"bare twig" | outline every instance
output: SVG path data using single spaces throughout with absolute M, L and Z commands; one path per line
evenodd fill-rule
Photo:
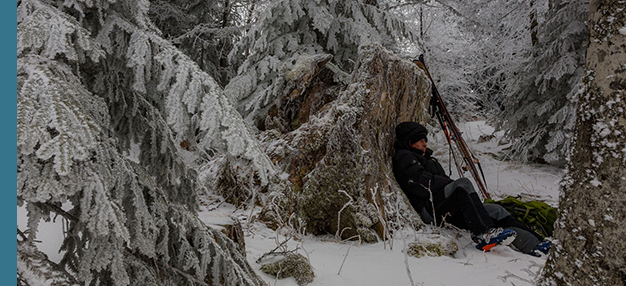
M 350 249 L 354 244 L 355 243 L 351 243 L 345 255 L 339 270 L 338 273 L 339 276 L 341 271 L 341 270 L 343 266 L 348 255 L 348 253 Z M 361 236 L 357 234 L 357 235 L 351 237 L 346 239 L 347 240 L 342 241 L 342 242 L 353 239 L 358 237 L 359 239 L 358 246 L 360 246 L 362 242 Z
M 445 221 L 445 217 L 444 216 L 444 221 L 442 223 L 444 227 L 461 232 L 462 230 L 460 228 Z M 450 213 L 448 211 L 445 216 L 447 217 Z
M 453 225 L 446 222 L 446 218 L 449 216 L 451 216 L 449 212 L 447 212 L 443 217 L 441 223 L 440 222 L 440 227 L 443 227 L 445 223 L 445 225 L 448 225 L 453 226 Z M 458 229 L 457 227 L 456 229 Z
M 428 185 L 428 187 L 427 187 L 423 185 L 421 186 L 427 189 L 429 193 L 433 216 L 433 225 L 437 226 L 436 217 L 435 208 L 434 203 L 432 191 L 430 186 L 431 184 L 431 180 L 429 180 Z
M 353 228 L 351 227 L 346 227 L 342 229 L 338 236 L 336 234 L 336 239 L 341 239 L 342 236 L 344 231 L 347 230 L 349 230 Z
M 291 238 L 289 236 L 288 238 L 277 246 L 277 247 L 270 251 L 264 254 L 258 259 L 257 258 L 256 263 L 260 263 L 263 259 L 269 256 L 286 255 L 284 254 L 292 253 L 295 251 L 286 251 L 286 250 L 279 252 L 277 252 L 277 250 L 283 247 Z M 297 247 L 296 250 L 298 249 Z
M 541 265 L 533 261 L 530 261 L 530 265 L 531 264 L 528 268 L 523 269 L 523 271 L 524 271 L 529 274 L 529 275 L 534 277 L 533 280 L 537 280 L 543 269 L 543 265 Z M 530 269 L 534 267 L 538 269 L 535 271 L 533 271 Z
M 76 223 L 77 222 L 80 220 L 75 216 L 67 212 L 60 207 L 56 205 L 49 203 L 34 203 L 40 208 L 47 208 L 51 210 L 65 218 Z
M 349 251 L 353 244 L 351 243 L 345 255 L 337 275 L 340 275 L 341 270 L 345 262 L 348 255 Z
M 220 201 L 218 199 L 217 205 L 214 207 L 207 210 L 209 212 L 213 211 L 217 209 L 225 202 L 226 202 L 227 199 L 231 197 L 234 192 L 231 192 L 227 197 Z
M 311 263 L 309 253 L 304 247 L 304 240 L 303 240 L 300 245 L 299 247 L 303 250 L 307 257 L 307 261 L 309 265 L 312 269 L 314 269 L 313 265 Z
M 409 285 L 415 286 L 410 269 L 408 261 L 407 246 L 406 239 L 403 230 L 401 230 L 401 235 L 403 240 L 404 248 L 404 252 L 403 250 L 404 256 L 404 261 L 408 277 L 411 284 Z
M 496 191 L 499 191 L 499 180 L 500 168 L 500 164 L 498 163 L 497 178 L 497 182 Z
M 341 236 L 340 229 L 340 223 L 341 213 L 347 206 L 352 205 L 353 201 L 353 199 L 347 192 L 343 190 L 339 190 L 339 192 L 345 194 L 349 199 L 349 201 L 345 203 L 338 213 L 337 230 L 336 234 L 335 235 L 339 240 Z
M 278 278 L 280 277 L 282 276 L 280 276 L 283 270 L 282 265 L 279 265 L 279 270 L 276 274 L 274 282 L 274 286 L 278 285 L 277 284 Z
M 504 276 L 498 276 L 498 278 L 501 278 L 505 283 L 510 278 L 516 278 L 522 281 L 529 283 L 530 285 L 534 285 L 535 283 L 532 281 L 528 279 L 526 279 L 514 274 L 511 272 L 507 270 L 505 271 L 506 275 Z
M 254 262 L 259 263 L 264 259 L 271 256 L 282 256 L 286 257 L 287 255 L 296 253 L 300 248 L 298 247 L 294 248 L 296 249 L 285 251 L 274 251 L 266 253 L 260 258 L 256 261 Z
M 24 241 L 28 240 L 26 236 L 19 228 L 18 226 L 17 228 L 17 234 L 18 234 L 22 237 L 23 241 Z
M 471 258 L 470 258 L 465 262 L 462 264 L 465 266 L 473 266 L 473 265 L 471 262 L 470 264 Z
M 359 247 L 362 243 L 362 239 L 360 235 L 361 234 L 356 234 L 358 235 L 355 235 L 351 237 L 345 239 L 339 242 L 341 243 L 352 240 L 354 238 L 359 238 L 359 243 L 358 245 Z
M 529 183 L 533 188 L 533 190 L 532 190 L 529 188 L 528 188 L 527 184 L 522 183 L 519 179 L 515 179 L 520 185 L 522 188 L 530 193 L 534 193 L 534 185 L 531 184 L 533 183 Z
M 376 184 L 375 188 L 369 190 L 372 196 L 372 198 L 373 204 L 377 212 L 377 214 L 381 223 L 383 227 L 383 235 L 386 237 L 383 237 L 384 246 L 386 250 L 386 248 L 387 240 L 392 237 L 391 236 L 389 229 L 388 222 L 384 216 L 383 215 L 384 205 L 379 205 L 377 200 L 376 200 L 378 188 L 378 184 Z

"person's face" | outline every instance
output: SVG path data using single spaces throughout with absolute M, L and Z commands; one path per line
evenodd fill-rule
M 419 150 L 423 152 L 426 152 L 427 148 L 427 144 L 426 139 L 422 139 L 418 141 L 411 144 L 410 145 L 411 147 Z

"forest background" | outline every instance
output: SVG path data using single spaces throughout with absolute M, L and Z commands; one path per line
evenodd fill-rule
M 202 198 L 214 194 L 228 199 L 233 195 L 240 206 L 284 199 L 277 194 L 290 183 L 268 155 L 267 146 L 272 127 L 297 130 L 301 125 L 270 121 L 266 115 L 275 113 L 272 108 L 306 63 L 321 61 L 332 74 L 333 83 L 346 83 L 358 65 L 360 48 L 371 44 L 380 45 L 407 61 L 424 52 L 431 73 L 449 108 L 459 121 L 486 120 L 504 133 L 501 144 L 511 144 L 500 159 L 565 166 L 571 147 L 576 121 L 576 103 L 584 89 L 588 1 L 480 1 L 389 1 L 361 0 L 339 1 L 258 0 L 238 1 L 163 1 L 21 0 L 17 2 L 17 203 L 28 211 L 28 227 L 18 231 L 18 279 L 104 284 L 156 283 L 163 280 L 203 285 L 205 279 L 230 283 L 260 284 L 260 279 L 253 274 L 232 241 L 219 239 L 221 232 L 205 227 L 196 217 Z M 39 222 L 57 216 L 63 217 L 67 232 L 63 243 L 64 258 L 57 264 L 50 261 L 34 246 Z M 623 27 L 623 8 L 608 25 Z

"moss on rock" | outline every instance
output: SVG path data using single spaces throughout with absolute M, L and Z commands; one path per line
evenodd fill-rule
M 298 285 L 305 285 L 312 282 L 314 279 L 314 273 L 308 259 L 300 254 L 296 254 L 290 253 L 283 259 L 279 261 L 262 265 L 261 270 L 265 273 L 276 277 L 280 279 L 291 277 L 295 278 Z
M 454 257 L 454 255 L 458 250 L 458 245 L 454 241 L 442 237 L 438 237 L 438 238 L 430 240 L 423 240 L 415 242 L 409 243 L 406 250 L 407 254 L 414 257 L 420 257 L 429 256 L 433 257 L 448 256 Z

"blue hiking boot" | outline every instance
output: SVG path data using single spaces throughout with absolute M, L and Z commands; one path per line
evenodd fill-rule
M 513 242 L 517 234 L 516 232 L 510 229 L 496 228 L 491 228 L 486 232 L 479 235 L 475 235 L 472 237 L 473 241 L 477 243 L 476 248 L 483 251 L 487 252 L 491 250 L 494 246 L 499 245 L 508 245 Z
M 547 255 L 550 250 L 551 246 L 551 242 L 549 241 L 542 241 L 536 246 L 535 247 L 532 251 L 527 254 L 529 254 L 536 257 L 540 257 L 544 255 Z

